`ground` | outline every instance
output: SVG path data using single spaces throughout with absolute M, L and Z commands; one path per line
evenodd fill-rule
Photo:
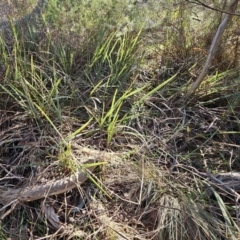
M 1 39 L 0 119 L 0 214 L 1 220 L 0 239 L 157 239 L 239 239 L 239 149 L 240 143 L 239 120 L 239 78 L 237 37 L 231 34 L 236 26 L 234 19 L 224 37 L 230 41 L 223 41 L 207 76 L 194 95 L 188 96 L 188 92 L 201 70 L 207 55 L 209 44 L 217 25 L 213 20 L 216 13 L 207 9 L 203 17 L 199 8 L 195 8 L 189 3 L 176 4 L 172 2 L 160 6 L 155 0 L 136 4 L 126 1 L 64 1 L 50 0 L 36 25 L 24 29 L 13 29 L 13 39 L 7 43 Z M 189 24 L 193 16 L 198 19 Z

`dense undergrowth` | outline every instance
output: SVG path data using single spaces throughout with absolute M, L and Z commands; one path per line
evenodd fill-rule
M 12 42 L 2 36 L 0 44 L 0 185 L 0 206 L 1 218 L 0 239 L 167 239 L 239 239 L 239 156 L 240 136 L 239 125 L 240 111 L 239 104 L 240 100 L 239 55 L 237 29 L 237 16 L 232 20 L 206 78 L 194 95 L 187 97 L 187 92 L 200 72 L 216 29 L 222 18 L 221 13 L 185 2 L 131 1 L 108 0 L 104 1 L 58 0 L 49 0 L 36 26 L 12 27 Z M 57 181 L 80 171 L 84 170 L 89 179 L 81 184 L 76 182 L 77 188 L 51 196 L 43 195 L 43 199 L 23 200 L 24 188 L 32 189 L 51 180 Z M 21 189 L 16 200 L 4 199 L 7 193 Z M 87 170 L 90 166 L 95 168 L 94 174 Z M 215 2 L 215 7 L 224 7 Z

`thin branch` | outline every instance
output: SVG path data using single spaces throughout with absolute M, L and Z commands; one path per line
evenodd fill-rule
M 198 0 L 190 1 L 191 0 L 186 0 L 187 2 L 192 3 L 198 5 L 200 5 L 211 10 L 226 14 L 228 14 L 234 16 L 240 16 L 240 13 L 235 13 L 228 11 L 226 11 L 216 7 L 212 7 Z
M 227 26 L 232 17 L 232 15 L 226 14 L 223 19 L 221 23 L 218 28 L 211 45 L 209 51 L 206 61 L 202 70 L 200 74 L 197 79 L 192 86 L 187 95 L 188 96 L 192 95 L 197 89 L 200 85 L 206 75 L 207 75 L 208 71 L 208 70 L 211 65 L 212 60 L 220 44 L 220 41 Z M 233 13 L 236 11 L 238 3 L 239 0 L 233 0 L 229 6 L 228 8 L 228 12 L 232 12 Z

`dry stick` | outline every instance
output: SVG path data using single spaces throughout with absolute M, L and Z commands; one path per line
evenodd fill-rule
M 214 186 L 233 195 L 236 199 L 240 199 L 240 195 L 232 188 L 228 186 L 222 181 L 215 176 L 210 173 L 204 173 L 197 170 L 196 168 L 182 164 L 174 165 L 174 167 L 178 168 L 179 167 L 188 171 L 189 171 L 197 176 L 198 176 L 202 178 L 209 178 L 211 181 L 212 182 L 208 181 L 209 184 L 213 184 L 214 182 Z
M 75 188 L 79 185 L 86 181 L 88 177 L 87 171 L 92 172 L 96 167 L 97 166 L 93 166 L 85 169 L 87 170 L 85 171 L 81 171 L 77 174 L 75 174 L 69 177 L 66 177 L 60 180 L 51 181 L 45 184 L 41 184 L 36 186 L 28 187 L 20 189 L 12 189 L 8 191 L 0 191 L 0 202 L 8 202 L 16 200 L 16 199 L 21 202 L 28 202 L 36 200 L 54 195 L 60 194 L 71 190 Z
M 232 15 L 228 14 L 226 14 L 218 28 L 211 45 L 209 51 L 205 64 L 200 74 L 197 79 L 192 86 L 187 95 L 189 96 L 193 94 L 197 89 L 203 80 L 206 75 L 211 64 L 211 62 L 217 50 L 220 43 L 220 41 L 229 21 L 232 19 Z M 233 13 L 236 11 L 238 3 L 239 0 L 233 0 L 229 6 L 228 11 L 228 12 Z
M 211 181 L 215 182 L 216 184 L 220 184 L 216 186 L 221 189 L 225 189 L 228 192 L 234 196 L 238 199 L 240 198 L 240 195 L 233 189 L 225 184 L 219 179 L 212 175 L 213 174 L 208 173 L 208 175 Z
M 210 179 L 211 180 L 206 182 L 210 184 L 211 185 L 215 184 L 214 185 L 214 186 L 233 195 L 236 199 L 235 201 L 236 205 L 236 214 L 237 224 L 239 225 L 240 222 L 239 217 L 240 208 L 239 206 L 240 194 L 237 192 L 232 188 L 224 184 L 224 182 L 223 182 L 215 176 L 211 175 L 213 174 L 200 172 L 195 168 L 190 166 L 187 166 L 183 164 L 178 164 L 180 165 L 175 165 L 175 167 L 180 167 L 191 172 L 192 173 L 202 178 L 206 178 L 206 177 Z
M 197 0 L 192 1 L 188 0 L 187 1 L 187 2 L 192 3 L 198 5 L 200 5 L 211 10 L 212 10 L 222 13 L 229 14 L 235 16 L 240 16 L 240 14 L 238 13 L 234 13 L 220 9 L 220 8 L 210 6 L 210 5 L 204 3 L 204 2 Z
M 46 183 L 41 184 L 32 186 L 26 186 L 19 189 L 14 189 L 4 190 L 0 188 L 0 203 L 5 205 L 12 201 L 24 202 L 28 202 L 44 198 L 51 196 L 60 194 L 71 190 L 75 188 L 80 185 L 88 179 L 89 174 L 91 174 L 98 165 L 94 165 L 85 168 L 77 173 L 59 180 L 53 180 Z M 102 152 L 84 147 L 79 147 L 79 152 L 81 152 L 88 160 L 86 164 L 102 162 L 104 159 L 104 162 L 120 162 L 121 158 L 115 153 L 106 152 Z M 6 208 L 5 206 L 0 209 L 0 212 Z

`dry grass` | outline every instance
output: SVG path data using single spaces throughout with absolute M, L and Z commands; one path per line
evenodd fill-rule
M 13 0 L 1 0 L 0 3 L 0 11 L 1 13 L 0 22 L 9 18 L 13 18 L 13 20 L 18 20 L 25 16 L 26 14 L 30 13 L 36 4 L 37 2 L 37 0 L 23 0 L 19 1 Z
M 58 3 L 52 0 L 44 13 L 43 38 L 29 34 L 27 39 L 15 33 L 11 51 L 7 51 L 2 43 L 2 69 L 0 84 L 0 193 L 0 216 L 1 220 L 0 239 L 126 239 L 130 240 L 193 239 L 239 239 L 239 149 L 240 143 L 239 72 L 236 68 L 236 42 L 231 46 L 235 48 L 234 57 L 225 45 L 230 43 L 225 41 L 207 77 L 195 95 L 186 100 L 185 94 L 200 71 L 207 51 L 206 36 L 213 34 L 207 30 L 207 21 L 201 27 L 197 24 L 189 26 L 188 21 L 192 16 L 192 6 L 181 4 L 164 6 L 167 18 L 162 23 L 162 30 L 159 25 L 139 31 L 139 24 L 130 21 L 131 6 L 124 8 L 121 2 L 121 11 L 113 14 L 113 5 L 102 6 L 102 14 L 108 17 L 109 23 L 97 19 L 87 21 L 91 16 L 86 7 L 86 20 L 73 13 L 81 10 L 75 0 L 72 7 L 68 1 Z M 151 2 L 146 5 L 133 5 L 142 13 L 147 6 L 147 14 L 157 7 Z M 114 15 L 122 19 L 122 24 L 116 26 Z M 43 195 L 33 194 L 35 189 L 44 189 Z M 58 183 L 63 183 L 60 190 L 53 192 Z M 98 4 L 90 6 L 93 11 L 100 8 Z M 158 10 L 152 18 L 159 19 Z M 197 28 L 203 32 L 196 37 Z M 227 38 L 234 39 L 229 30 Z M 65 14 L 59 19 L 60 12 Z M 73 29 L 68 28 L 75 22 Z M 129 33 L 125 32 L 125 23 Z M 192 34 L 186 30 L 192 28 Z

